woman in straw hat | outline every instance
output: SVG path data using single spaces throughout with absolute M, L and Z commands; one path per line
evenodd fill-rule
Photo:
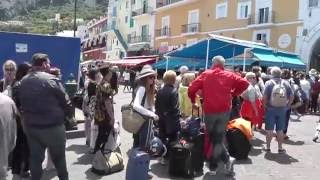
M 155 83 L 156 73 L 153 69 L 149 68 L 144 68 L 146 69 L 142 69 L 137 78 L 138 82 L 138 86 L 134 100 L 133 107 L 136 111 L 148 117 L 145 122 L 142 126 L 137 134 L 134 134 L 134 147 L 139 147 L 143 150 L 148 150 L 149 148 L 150 141 L 152 140 L 153 132 L 152 133 L 153 120 L 158 120 L 158 116 L 155 113 Z

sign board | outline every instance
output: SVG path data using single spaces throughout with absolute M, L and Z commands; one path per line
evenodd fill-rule
M 17 53 L 27 53 L 28 51 L 28 44 L 21 43 L 17 43 L 15 44 L 16 52 Z
M 289 34 L 283 34 L 279 37 L 278 41 L 278 45 L 279 47 L 285 49 L 283 48 L 288 48 L 290 46 L 291 42 L 291 38 Z

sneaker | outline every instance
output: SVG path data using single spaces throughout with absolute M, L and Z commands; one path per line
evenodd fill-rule
M 284 149 L 279 149 L 278 152 L 280 154 L 285 154 L 286 152 L 286 150 Z
M 314 142 L 317 142 L 318 138 L 320 137 L 316 136 L 312 139 Z
M 211 171 L 208 172 L 210 176 L 215 176 L 217 173 L 217 171 L 215 170 Z
M 234 169 L 233 165 L 234 167 L 235 158 L 231 157 L 230 156 L 229 160 L 225 165 L 225 167 L 227 175 L 234 176 L 235 172 L 234 174 Z

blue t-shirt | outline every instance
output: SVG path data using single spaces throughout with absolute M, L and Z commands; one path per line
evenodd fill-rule
M 280 83 L 281 80 L 283 84 L 286 89 L 287 96 L 289 99 L 292 95 L 293 97 L 293 92 L 291 88 L 290 83 L 286 80 L 285 80 L 278 78 L 272 78 L 274 79 L 266 81 L 265 87 L 264 96 L 267 96 L 268 102 L 269 102 L 270 102 L 272 90 L 275 84 L 273 84 L 275 83 L 271 81 L 273 80 L 274 81 L 277 83 Z M 270 106 L 270 104 L 268 103 L 267 105 Z

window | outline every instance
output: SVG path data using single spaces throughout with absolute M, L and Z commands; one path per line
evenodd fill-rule
M 193 11 L 189 11 L 188 14 L 188 23 L 186 31 L 187 33 L 192 32 L 198 32 L 199 30 L 199 10 L 191 10 Z
M 129 7 L 129 3 L 130 2 L 126 1 L 126 9 L 130 8 Z
M 169 31 L 170 17 L 168 16 L 164 16 L 166 17 L 162 17 L 162 21 L 161 32 L 161 36 L 167 36 L 169 35 Z
M 271 18 L 268 16 L 270 16 L 269 11 L 269 7 L 265 7 L 267 8 L 261 8 L 259 9 L 258 24 L 269 23 L 271 22 Z
M 257 42 L 264 43 L 268 45 L 270 40 L 270 36 L 271 30 L 269 29 L 263 29 L 265 30 L 260 30 L 254 31 L 252 40 Z
M 227 13 L 228 9 L 227 3 L 219 3 L 221 4 L 217 4 L 216 7 L 216 19 L 227 17 Z
M 188 39 L 186 42 L 186 46 L 189 46 L 195 44 L 197 41 L 197 39 Z
M 319 0 L 309 0 L 309 7 L 318 7 Z
M 251 13 L 251 2 L 242 2 L 238 3 L 238 9 L 237 18 L 240 19 L 247 19 Z
M 125 16 L 125 23 L 128 23 L 128 16 Z

